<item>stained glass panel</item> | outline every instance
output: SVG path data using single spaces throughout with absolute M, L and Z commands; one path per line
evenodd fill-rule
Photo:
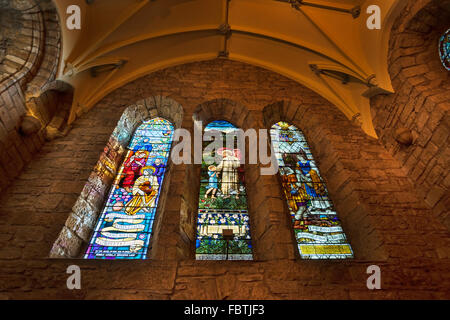
M 441 61 L 444 66 L 447 70 L 450 70 L 450 29 L 448 29 L 440 39 L 439 44 L 439 52 Z
M 227 121 L 213 121 L 205 128 L 205 132 L 217 132 L 222 139 L 218 142 L 220 146 L 215 150 L 208 151 L 204 148 L 212 142 L 205 141 L 203 145 L 204 149 L 201 172 L 196 247 L 196 260 L 253 260 L 246 192 L 244 181 L 244 169 L 240 159 L 241 154 L 237 146 L 237 139 L 230 140 L 234 143 L 227 148 L 225 140 L 226 135 L 234 132 L 238 129 Z
M 146 259 L 156 210 L 170 152 L 174 128 L 172 124 L 163 118 L 156 118 L 144 122 L 136 131 L 129 145 L 126 157 L 114 182 L 103 210 L 85 255 L 85 259 Z
M 353 258 L 353 253 L 351 247 L 348 243 L 340 221 L 329 197 L 327 189 L 321 177 L 303 133 L 294 126 L 284 122 L 279 122 L 271 127 L 271 139 L 278 163 L 282 186 L 282 190 L 287 202 L 300 255 L 303 259 L 338 259 Z

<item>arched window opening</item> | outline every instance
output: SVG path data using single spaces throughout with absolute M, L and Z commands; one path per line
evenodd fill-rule
M 271 127 L 271 141 L 278 162 L 283 192 L 286 198 L 300 255 L 304 259 L 338 259 L 353 258 L 353 253 L 351 247 L 348 243 L 340 221 L 329 197 L 327 189 L 321 177 L 307 142 L 302 132 L 294 126 L 284 122 L 278 122 Z
M 137 128 L 131 141 L 124 161 L 114 181 L 85 255 L 85 259 L 146 259 L 159 198 L 170 153 L 174 128 L 170 122 L 162 118 L 156 118 L 145 121 Z
M 234 138 L 233 147 L 227 146 L 225 141 L 227 134 L 231 135 L 238 129 L 227 121 L 214 121 L 205 127 L 205 133 L 215 131 L 222 139 L 216 143 L 222 147 L 212 150 L 204 149 L 212 142 L 204 141 L 203 146 L 203 159 L 201 169 L 201 178 L 199 198 L 196 249 L 196 260 L 253 260 L 246 191 L 244 180 L 244 167 L 240 161 L 241 152 L 237 147 L 237 139 Z
M 450 70 L 450 29 L 448 29 L 440 39 L 439 42 L 439 53 L 441 61 L 444 67 L 448 70 Z

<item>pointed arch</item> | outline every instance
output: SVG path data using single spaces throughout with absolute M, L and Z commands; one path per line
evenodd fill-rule
M 450 71 L 450 27 L 439 39 L 439 55 L 442 63 L 446 70 Z
M 50 258 L 85 258 L 86 249 L 89 245 L 105 206 L 104 205 L 115 183 L 122 166 L 127 160 L 130 147 L 134 149 L 133 139 L 146 122 L 153 119 L 161 119 L 170 123 L 173 129 L 180 127 L 184 112 L 183 107 L 173 99 L 162 96 L 154 96 L 136 102 L 125 109 L 108 141 L 101 156 L 76 202 L 50 252 Z M 162 225 L 166 217 L 164 209 L 168 190 L 167 183 L 161 183 L 163 189 L 160 194 L 161 198 L 155 216 L 155 227 Z M 155 248 L 160 248 L 160 239 L 162 235 L 158 228 L 153 228 L 153 239 L 150 244 L 154 248 L 147 252 L 147 258 L 160 259 L 162 254 L 156 252 Z M 170 180 L 170 170 L 171 164 L 169 160 L 166 172 L 166 180 Z
M 137 128 L 129 145 L 126 157 L 114 181 L 84 257 L 86 259 L 146 259 L 160 193 L 162 186 L 171 148 L 174 130 L 173 124 L 162 118 L 158 117 L 153 119 L 145 121 Z
M 283 193 L 288 205 L 290 215 L 292 219 L 294 235 L 301 258 L 306 259 L 340 259 L 353 258 L 353 251 L 347 240 L 339 219 L 331 201 L 328 196 L 328 191 L 314 160 L 304 134 L 296 127 L 286 122 L 281 121 L 274 124 L 271 128 L 271 140 L 274 152 L 278 163 Z
M 239 129 L 229 122 L 222 120 L 216 120 L 209 123 L 205 128 L 205 134 L 214 135 L 214 149 L 207 147 L 211 143 L 207 141 L 203 143 L 203 153 L 201 169 L 200 188 L 198 204 L 196 247 L 196 260 L 253 260 L 253 255 L 247 199 L 244 174 L 244 167 L 241 163 L 241 154 L 234 136 L 230 143 L 228 139 Z

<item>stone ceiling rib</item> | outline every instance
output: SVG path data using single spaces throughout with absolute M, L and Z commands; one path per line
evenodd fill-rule
M 68 57 L 67 61 L 76 67 L 82 63 L 83 59 L 99 47 L 106 38 L 140 10 L 147 5 L 148 0 L 134 1 L 134 5 L 130 5 L 122 0 L 109 0 L 109 3 L 101 3 L 102 6 L 93 12 L 89 10 L 88 26 L 81 29 L 84 34 L 83 37 L 89 40 L 85 43 L 81 42 L 80 50 L 74 50 L 73 54 Z M 114 5 L 120 5 L 117 11 L 118 15 L 111 21 L 98 21 L 99 17 L 104 16 L 98 13 L 102 11 L 106 8 L 114 8 Z M 119 1 L 122 1 L 121 6 Z
M 65 69 L 59 78 L 74 85 L 77 99 L 74 103 L 74 114 L 78 113 L 77 109 L 87 110 L 112 88 L 147 72 L 152 72 L 176 62 L 192 61 L 192 57 L 216 57 L 222 53 L 231 59 L 240 57 L 248 63 L 254 63 L 276 72 L 283 70 L 292 78 L 311 88 L 333 102 L 350 118 L 364 109 L 359 98 L 355 99 L 344 84 L 330 84 L 330 80 L 319 79 L 309 68 L 312 64 L 345 73 L 360 79 L 361 83 L 351 87 L 360 95 L 368 89 L 364 84 L 375 73 L 363 46 L 367 31 L 363 14 L 368 2 L 363 0 L 310 0 L 317 4 L 347 9 L 360 5 L 362 9 L 361 17 L 355 19 L 347 13 L 312 7 L 300 6 L 298 11 L 287 3 L 271 0 L 168 0 L 163 1 L 135 0 L 98 0 L 88 6 L 81 0 L 61 0 L 58 4 L 60 14 L 65 11 L 65 5 L 78 3 L 83 10 L 85 27 L 78 34 L 63 29 Z M 90 79 L 87 72 L 91 67 L 128 61 L 121 69 L 101 79 Z M 387 10 L 393 7 L 380 0 L 372 0 L 370 4 L 378 4 Z M 365 123 L 366 132 L 374 136 L 371 123 Z M 388 90 L 391 83 L 377 83 Z M 94 95 L 88 91 L 97 86 L 97 91 Z M 95 87 L 88 84 L 95 81 Z M 292 60 L 287 64 L 286 57 Z M 195 49 L 194 45 L 202 46 Z M 180 48 L 175 53 L 174 48 Z

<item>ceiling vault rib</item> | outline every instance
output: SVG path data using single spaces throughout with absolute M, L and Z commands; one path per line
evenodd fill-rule
M 230 0 L 223 0 L 226 2 L 225 5 L 225 22 L 221 25 L 220 25 L 218 29 L 220 33 L 224 35 L 224 45 L 223 50 L 218 53 L 218 57 L 221 58 L 227 58 L 229 57 L 228 44 L 228 40 L 231 35 L 231 28 L 229 24 L 229 4 Z
M 127 41 L 121 44 L 111 46 L 103 49 L 99 48 L 96 53 L 91 54 L 91 56 L 80 64 L 77 69 L 82 69 L 82 66 L 87 64 L 100 56 L 111 52 L 114 50 L 142 41 L 185 34 L 209 31 L 216 32 L 224 36 L 223 49 L 218 52 L 218 58 L 229 58 L 229 40 L 233 32 L 257 38 L 270 40 L 300 49 L 308 51 L 339 65 L 359 75 L 363 79 L 367 78 L 365 72 L 346 54 L 312 21 L 310 17 L 300 10 L 307 19 L 318 29 L 323 33 L 326 37 L 335 47 L 342 54 L 351 62 L 350 66 L 325 54 L 306 46 L 301 45 L 291 41 L 263 34 L 256 32 L 240 30 L 232 28 L 229 24 L 230 4 L 230 0 L 224 0 L 224 10 L 223 23 L 216 28 L 209 28 L 186 31 L 181 31 L 158 35 L 135 41 Z M 295 0 L 275 0 L 282 2 L 290 3 L 294 2 L 303 5 L 308 5 L 312 3 Z M 314 6 L 324 7 L 324 5 L 312 4 Z M 340 10 L 349 11 L 349 9 L 336 8 Z
M 352 64 L 359 72 L 355 72 L 358 74 L 363 78 L 365 78 L 368 76 L 367 74 L 359 64 L 352 58 L 334 41 L 332 37 L 329 36 L 325 30 L 318 25 L 306 12 L 302 11 L 300 11 L 306 19 L 308 19 L 311 24 L 333 45 L 340 54 L 344 56 L 347 60 L 351 62 Z
M 113 70 L 118 69 L 124 66 L 128 61 L 124 60 L 120 60 L 119 62 L 111 64 L 107 64 L 96 66 L 95 66 L 90 69 L 91 77 L 95 78 L 96 77 L 101 73 L 113 71 Z
M 256 33 L 250 31 L 246 31 L 242 30 L 232 29 L 232 32 L 235 33 L 242 34 L 253 37 L 260 38 L 273 41 L 280 43 L 300 49 L 308 51 L 339 65 L 356 73 L 356 74 L 360 74 L 359 73 L 348 67 L 348 66 L 337 60 L 320 52 L 315 50 L 290 41 L 274 37 L 267 35 Z
M 301 6 L 308 6 L 321 9 L 330 10 L 338 12 L 346 13 L 351 14 L 354 19 L 358 18 L 359 17 L 361 12 L 361 8 L 359 5 L 354 7 L 351 9 L 347 9 L 325 5 L 307 2 L 306 2 L 302 0 L 276 0 L 274 1 L 289 3 L 294 9 L 299 10 Z
M 370 82 L 374 78 L 374 74 L 368 78 L 363 80 L 358 78 L 353 77 L 349 74 L 333 70 L 330 70 L 323 68 L 318 67 L 316 64 L 310 64 L 310 69 L 318 76 L 322 75 L 330 77 L 339 80 L 344 86 L 353 80 L 370 88 L 377 86 Z
M 95 60 L 112 52 L 143 41 L 154 40 L 163 38 L 168 37 L 181 35 L 185 34 L 189 34 L 206 32 L 217 33 L 218 31 L 222 33 L 219 26 L 219 28 L 205 28 L 201 29 L 184 31 L 180 31 L 162 34 L 150 36 L 145 38 L 133 39 L 126 41 L 121 42 L 117 44 L 108 46 L 102 47 L 98 49 L 93 53 L 91 57 L 80 65 L 79 70 L 83 66 Z
M 330 91 L 331 95 L 341 102 L 340 105 L 342 111 L 349 117 L 353 115 L 358 112 L 358 109 L 353 107 L 348 102 L 327 80 L 319 75 L 317 75 L 317 76 L 327 89 Z
M 232 33 L 241 34 L 256 38 L 268 40 L 287 45 L 292 47 L 310 52 L 328 60 L 329 61 L 337 64 L 359 75 L 360 73 L 339 61 L 327 55 L 315 50 L 305 46 L 286 40 L 271 36 L 244 30 L 234 29 L 230 27 L 226 22 L 217 28 L 212 28 L 177 32 L 160 35 L 142 40 L 141 41 L 155 40 L 156 39 L 187 34 L 203 33 L 204 32 L 218 33 L 224 35 L 224 50 L 218 52 L 218 57 L 226 58 L 229 57 L 228 44 L 228 40 Z M 137 42 L 132 42 L 123 46 L 112 49 L 104 52 L 100 55 L 98 57 L 112 51 L 128 45 L 136 43 Z M 83 70 L 82 65 L 78 67 L 79 70 Z M 366 77 L 361 76 L 362 80 Z M 87 60 L 85 64 L 89 63 Z

